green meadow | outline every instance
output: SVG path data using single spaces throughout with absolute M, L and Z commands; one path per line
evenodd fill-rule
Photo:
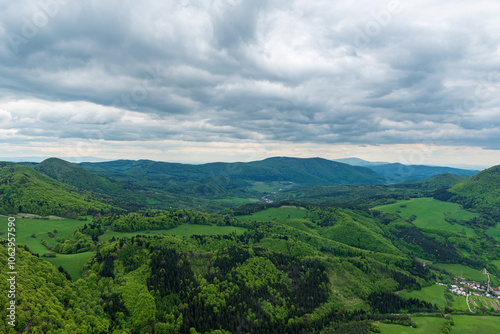
M 474 231 L 470 228 L 461 225 L 448 223 L 444 218 L 449 218 L 461 221 L 469 220 L 478 216 L 478 214 L 467 211 L 458 204 L 440 201 L 432 198 L 415 198 L 408 200 L 401 200 L 392 204 L 374 207 L 373 209 L 388 213 L 397 214 L 405 219 L 409 219 L 413 215 L 417 216 L 413 222 L 417 227 L 425 229 L 433 229 L 460 232 L 464 232 L 468 236 L 474 236 Z
M 488 316 L 478 316 L 456 315 L 452 316 L 455 324 L 452 328 L 451 333 L 456 334 L 496 334 L 500 333 L 500 317 Z
M 245 219 L 263 222 L 264 221 L 269 221 L 273 219 L 282 220 L 297 218 L 304 218 L 307 214 L 307 210 L 304 208 L 298 208 L 294 206 L 284 206 L 277 208 L 271 208 L 254 213 L 250 215 L 240 216 L 236 217 L 239 219 Z
M 500 224 L 498 224 L 494 227 L 491 227 L 486 230 L 486 234 L 489 236 L 493 237 L 495 240 L 500 241 Z
M 439 285 L 435 285 L 424 287 L 419 291 L 412 291 L 410 292 L 406 291 L 402 291 L 398 292 L 398 295 L 406 299 L 415 298 L 429 302 L 436 305 L 441 308 L 444 308 L 447 304 L 446 299 L 444 293 L 446 290 L 446 286 Z
M 441 328 L 445 322 L 445 318 L 431 317 L 414 317 L 412 320 L 416 321 L 417 327 L 413 328 L 409 326 L 398 325 L 392 324 L 385 324 L 383 323 L 379 324 L 380 329 L 382 334 L 437 334 L 441 333 Z
M 48 243 L 53 245 L 57 244 L 55 238 L 60 237 L 71 238 L 76 229 L 92 221 L 90 216 L 87 221 L 83 221 L 72 219 L 61 218 L 43 219 L 20 218 L 16 218 L 16 242 L 23 245 L 27 245 L 32 251 L 41 255 L 47 252 L 49 250 L 41 243 L 43 239 Z M 7 232 L 7 221 L 8 217 L 4 216 L 0 216 L 0 236 L 6 237 L 5 233 Z M 48 232 L 53 232 L 56 228 L 58 233 L 54 233 L 54 238 L 48 237 Z M 35 237 L 31 237 L 34 233 Z
M 434 266 L 445 270 L 454 275 L 458 277 L 462 277 L 468 280 L 476 281 L 480 282 L 487 281 L 487 275 L 485 275 L 479 270 L 474 269 L 470 267 L 458 264 L 441 264 L 437 263 L 439 264 L 434 264 Z M 463 277 L 462 275 L 463 272 Z
M 57 254 L 57 257 L 45 258 L 45 259 L 56 267 L 62 266 L 71 276 L 74 282 L 75 281 L 82 277 L 82 268 L 85 262 L 92 256 L 93 252 L 82 252 L 84 253 L 72 254 Z

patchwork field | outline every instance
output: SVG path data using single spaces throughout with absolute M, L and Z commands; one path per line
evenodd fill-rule
M 409 219 L 413 215 L 417 216 L 413 223 L 418 227 L 428 229 L 434 229 L 460 232 L 464 232 L 468 236 L 473 236 L 474 232 L 472 229 L 461 225 L 448 223 L 444 218 L 449 218 L 459 220 L 468 220 L 478 216 L 478 214 L 466 211 L 459 204 L 440 201 L 432 198 L 415 198 L 408 200 L 401 200 L 392 204 L 374 207 L 373 209 L 388 213 L 397 214 L 405 219 Z
M 491 311 L 496 311 L 500 310 L 500 302 L 498 299 L 475 296 L 471 295 L 470 297 L 469 295 L 469 303 L 473 311 L 478 311 L 482 309 L 486 310 L 486 308 Z M 498 320 L 500 321 L 500 317 Z
M 54 217 L 50 219 L 16 218 L 16 242 L 20 244 L 28 246 L 32 251 L 41 255 L 49 250 L 41 243 L 44 239 L 48 244 L 55 245 L 57 237 L 71 238 L 76 229 L 86 224 L 91 222 L 92 217 L 88 216 L 86 221 Z M 99 237 L 99 241 L 106 241 L 112 238 L 130 237 L 137 235 L 155 235 L 166 234 L 180 236 L 188 236 L 196 234 L 202 235 L 225 234 L 233 233 L 242 234 L 247 230 L 245 228 L 226 226 L 184 224 L 173 229 L 167 230 L 143 231 L 124 233 L 108 231 L 103 235 Z M 90 258 L 93 252 L 85 252 L 76 254 L 58 254 L 52 258 L 43 258 L 57 267 L 62 266 L 71 276 L 75 280 L 80 279 L 82 274 L 81 269 L 86 260 Z M 0 236 L 6 237 L 8 216 L 0 216 Z M 52 232 L 55 237 L 50 239 L 48 232 Z M 56 233 L 53 232 L 57 229 Z
M 406 291 L 402 291 L 398 292 L 398 295 L 406 299 L 415 298 L 429 302 L 436 305 L 441 308 L 444 308 L 447 304 L 444 294 L 446 290 L 446 286 L 438 285 L 433 285 L 428 287 L 424 287 L 419 291 L 412 291 L 410 292 Z

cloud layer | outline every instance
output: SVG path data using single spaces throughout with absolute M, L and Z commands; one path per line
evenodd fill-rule
M 145 149 L 158 149 L 152 143 L 169 142 L 256 143 L 263 145 L 283 145 L 284 152 L 297 143 L 325 145 L 412 145 L 472 147 L 500 150 L 500 22 L 496 15 L 500 10 L 499 1 L 334 1 L 249 1 L 241 0 L 117 1 L 77 0 L 1 1 L 0 5 L 0 139 L 2 143 L 24 147 L 34 141 L 59 143 L 61 148 L 74 141 L 93 141 L 102 143 L 135 142 Z

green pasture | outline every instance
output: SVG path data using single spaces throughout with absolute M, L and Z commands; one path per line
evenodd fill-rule
M 92 221 L 90 216 L 87 221 L 82 221 L 73 219 L 59 218 L 47 219 L 49 220 L 40 219 L 16 218 L 16 242 L 23 245 L 27 245 L 32 251 L 41 255 L 47 252 L 49 250 L 41 243 L 44 239 L 48 244 L 55 245 L 57 237 L 71 238 L 76 229 Z M 6 237 L 8 217 L 2 216 L 0 218 L 0 230 L 1 236 Z M 58 233 L 54 233 L 54 238 L 48 237 L 48 232 L 53 232 L 56 228 Z M 30 235 L 35 234 L 35 239 Z
M 455 324 L 452 328 L 451 333 L 456 334 L 496 334 L 500 333 L 500 317 L 488 316 L 478 316 L 456 315 L 452 316 Z
M 416 215 L 416 218 L 413 222 L 417 227 L 425 229 L 433 229 L 460 232 L 464 232 L 468 236 L 474 236 L 474 230 L 470 228 L 457 224 L 451 224 L 446 221 L 445 218 L 455 219 L 459 221 L 464 220 L 469 220 L 478 216 L 478 214 L 469 212 L 462 208 L 459 204 L 440 201 L 432 198 L 414 198 L 409 200 L 401 200 L 392 204 L 374 207 L 373 209 L 388 213 L 397 214 L 405 219 L 409 219 L 412 215 Z
M 459 311 L 469 311 L 469 309 L 467 305 L 467 300 L 465 296 L 454 296 L 454 298 L 452 306 L 453 309 Z
M 245 219 L 257 221 L 269 221 L 273 219 L 283 220 L 296 218 L 303 219 L 307 214 L 307 210 L 303 208 L 298 208 L 294 206 L 283 206 L 278 208 L 271 208 L 254 213 L 250 215 L 240 216 L 236 217 L 239 219 Z
M 434 264 L 435 267 L 446 270 L 447 271 L 455 276 L 464 278 L 467 280 L 475 281 L 479 282 L 483 282 L 487 281 L 487 275 L 484 275 L 481 270 L 474 269 L 470 267 L 459 264 L 441 264 L 437 263 L 439 264 Z M 463 277 L 461 275 L 463 271 Z
M 491 227 L 486 230 L 486 234 L 489 236 L 493 237 L 496 241 L 500 241 L 500 224 L 498 224 L 494 227 Z
M 406 299 L 415 298 L 429 302 L 436 305 L 441 308 L 447 307 L 447 302 L 444 293 L 447 289 L 446 286 L 439 285 L 435 285 L 424 287 L 419 291 L 402 291 L 398 292 L 398 295 Z
M 51 263 L 57 268 L 61 266 L 69 273 L 74 281 L 75 281 L 82 277 L 82 268 L 85 262 L 92 256 L 93 252 L 82 252 L 84 253 L 72 254 L 57 254 L 56 257 L 44 258 Z
M 379 324 L 380 329 L 382 334 L 441 334 L 441 329 L 445 321 L 445 318 L 431 317 L 414 317 L 413 319 L 416 323 L 418 327 L 414 328 L 407 326 L 391 324 L 385 324 L 383 323 Z

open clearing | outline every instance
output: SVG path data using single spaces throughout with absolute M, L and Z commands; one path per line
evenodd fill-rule
M 494 238 L 495 240 L 500 241 L 500 224 L 498 224 L 494 227 L 491 227 L 486 230 L 486 234 Z
M 436 305 L 441 308 L 444 308 L 447 304 L 444 294 L 446 290 L 446 286 L 438 285 L 431 285 L 433 286 L 424 287 L 419 291 L 410 291 L 412 292 L 404 291 L 398 292 L 398 295 L 406 299 L 415 298 L 429 302 Z
M 458 277 L 462 277 L 468 280 L 479 282 L 487 282 L 487 275 L 485 275 L 479 270 L 474 269 L 470 267 L 459 264 L 444 264 L 438 263 L 433 265 L 434 266 L 445 270 L 454 275 Z M 463 271 L 463 277 L 461 275 Z
M 459 232 L 463 232 L 468 236 L 474 236 L 474 231 L 470 228 L 461 225 L 448 223 L 444 218 L 449 218 L 459 220 L 468 220 L 478 216 L 478 214 L 469 212 L 462 208 L 459 204 L 440 201 L 432 198 L 414 198 L 409 200 L 401 200 L 392 204 L 374 207 L 373 209 L 388 213 L 397 214 L 405 219 L 409 219 L 412 215 L 416 215 L 416 218 L 413 222 L 417 227 L 427 229 L 434 229 Z
M 417 324 L 417 328 L 412 328 L 408 326 L 397 325 L 391 324 L 379 324 L 380 329 L 382 334 L 408 334 L 406 333 L 415 334 L 438 334 L 441 332 L 441 328 L 445 322 L 445 318 L 429 317 L 414 317 L 413 319 Z
M 500 333 L 500 317 L 488 316 L 476 316 L 456 315 L 452 316 L 455 324 L 452 328 L 451 333 L 456 334 L 496 334 Z

